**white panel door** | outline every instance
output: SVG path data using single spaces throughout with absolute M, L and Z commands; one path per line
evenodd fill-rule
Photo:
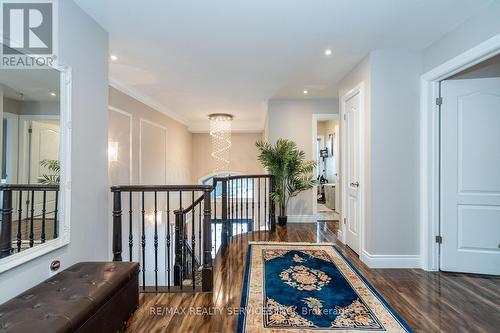
M 500 78 L 452 80 L 442 82 L 441 135 L 441 234 L 443 238 L 441 248 L 441 270 L 463 272 L 500 275 Z
M 346 245 L 359 254 L 359 243 L 360 235 L 359 231 L 360 225 L 359 174 L 360 145 L 359 138 L 359 116 L 360 96 L 358 92 L 345 102 L 345 112 L 346 144 L 346 175 L 347 187 L 346 210 L 345 214 L 346 222 Z
M 59 160 L 60 138 L 60 126 L 58 120 L 37 121 L 33 120 L 31 123 L 31 142 L 29 164 L 30 162 L 29 175 L 29 184 L 38 184 L 41 176 L 45 174 L 51 174 L 46 167 L 42 167 L 39 163 L 43 160 Z M 35 215 L 39 215 L 42 213 L 43 201 L 43 197 L 41 193 L 36 193 L 34 203 Z M 47 212 L 55 208 L 55 192 L 48 192 L 46 200 Z

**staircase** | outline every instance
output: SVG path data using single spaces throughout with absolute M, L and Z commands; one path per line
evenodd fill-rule
M 119 185 L 111 187 L 113 198 L 113 260 L 118 261 L 127 260 L 140 262 L 141 266 L 140 282 L 142 292 L 174 292 L 197 291 L 210 292 L 213 288 L 213 260 L 217 255 L 224 256 L 230 239 L 249 232 L 275 231 L 275 209 L 271 199 L 274 188 L 274 179 L 272 175 L 239 175 L 213 178 L 213 185 Z

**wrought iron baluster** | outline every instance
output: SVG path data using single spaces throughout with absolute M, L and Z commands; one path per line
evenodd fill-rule
M 234 233 L 233 225 L 234 217 L 233 204 L 234 206 L 234 186 L 233 181 L 231 178 L 229 187 L 230 189 L 230 194 L 231 208 L 230 227 L 230 231 L 231 239 Z
M 18 252 L 22 251 L 21 250 L 22 238 L 21 228 L 22 220 L 22 212 L 23 198 L 22 200 L 23 195 L 23 191 L 21 189 L 19 192 L 19 198 L 18 217 L 18 223 L 17 228 L 16 243 Z
M 54 230 L 53 237 L 54 239 L 58 237 L 58 207 L 59 199 L 58 201 L 59 194 L 59 190 L 56 190 L 55 193 L 55 200 L 54 219 Z
M 261 195 L 261 180 L 262 179 L 258 178 L 258 201 L 257 206 L 258 218 L 259 232 L 261 229 L 261 201 L 260 203 Z
M 191 265 L 192 283 L 193 291 L 195 288 L 195 203 L 195 194 L 193 190 L 192 192 L 192 208 L 191 213 L 192 217 L 191 222 Z
M 202 226 L 201 222 L 202 210 L 202 202 L 200 202 L 198 208 L 198 214 L 199 212 L 198 218 L 199 228 L 198 232 L 198 236 L 199 246 L 198 244 L 199 252 L 199 257 L 201 261 L 202 255 Z M 216 239 L 215 237 L 215 241 L 216 243 Z M 215 225 L 216 227 L 216 224 Z
M 240 192 L 240 233 L 242 236 L 244 231 L 243 226 L 243 208 L 244 210 L 243 203 L 243 178 L 240 178 L 240 188 L 239 186 Z
M 158 236 L 157 217 L 157 212 L 158 214 L 157 205 L 157 193 L 155 190 L 154 195 L 154 241 L 155 261 L 155 290 L 158 290 Z
M 46 192 L 45 190 L 43 191 L 42 200 L 43 200 L 42 205 L 42 214 L 41 231 L 40 238 L 42 243 L 44 243 L 46 240 L 46 230 L 45 232 L 46 224 Z
M 167 287 L 169 291 L 170 289 L 171 283 L 170 278 L 171 280 L 171 273 L 170 275 L 171 270 L 170 265 L 171 248 L 170 231 L 170 192 L 167 191 L 167 237 L 166 241 L 167 247 Z
M 146 259 L 145 252 L 146 243 L 145 238 L 145 193 L 143 190 L 141 193 L 141 238 L 142 258 L 142 274 L 143 290 L 145 290 L 145 257 Z
M 133 208 L 133 193 L 131 190 L 129 193 L 129 261 L 132 261 L 133 257 Z
M 254 196 L 255 188 L 255 178 L 252 178 L 252 197 L 251 201 L 252 217 L 252 222 L 253 230 L 255 227 L 255 194 Z M 254 233 L 252 233 L 252 239 L 254 239 Z
M 245 218 L 247 222 L 247 231 L 252 231 L 253 228 L 250 225 L 250 223 L 248 213 L 249 206 L 248 205 L 248 188 L 249 182 L 247 177 L 246 180 L 245 196 L 246 206 L 246 216 Z
M 212 235 L 212 229 L 214 230 L 213 235 L 214 233 L 214 241 L 212 247 L 216 252 L 217 248 L 217 208 L 216 210 L 217 204 L 217 198 L 216 183 L 214 183 L 213 198 L 213 207 L 214 217 L 212 221 L 210 233 L 211 232 Z M 201 209 L 202 205 L 201 202 L 199 207 L 200 215 L 201 213 Z M 199 237 L 201 243 L 201 236 L 200 238 Z M 201 214 L 200 216 L 200 221 L 201 219 Z M 200 259 L 201 261 L 201 257 L 200 255 Z
M 35 192 L 33 189 L 31 192 L 31 214 L 30 221 L 29 240 L 29 244 L 30 248 L 34 246 L 34 220 L 35 210 L 34 206 L 35 198 Z
M 184 271 L 183 269 L 185 261 L 184 250 L 184 220 L 182 217 L 182 220 L 180 224 L 179 239 L 176 241 L 178 242 L 180 251 L 179 252 L 180 259 L 179 272 L 180 281 L 179 281 L 181 291 L 183 288 L 183 283 Z M 180 191 L 179 194 L 179 203 L 180 207 L 179 209 L 182 213 L 183 209 L 182 204 L 182 191 Z M 180 216 L 183 217 L 183 215 L 181 212 Z
M 268 226 L 267 217 L 268 216 L 267 211 L 267 178 L 264 178 L 264 222 L 266 227 L 266 231 L 268 231 L 269 230 Z M 267 233 L 265 234 L 267 235 Z M 267 236 L 265 237 L 267 238 Z

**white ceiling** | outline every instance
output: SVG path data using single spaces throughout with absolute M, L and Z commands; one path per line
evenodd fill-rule
M 418 50 L 423 49 L 476 13 L 492 0 L 244 0 L 120 0 L 76 0 L 76 2 L 110 33 L 110 53 L 118 56 L 120 60 L 110 63 L 110 81 L 168 114 L 174 115 L 195 130 L 206 127 L 208 113 L 225 112 L 235 115 L 234 128 L 239 129 L 262 129 L 268 98 L 336 98 L 338 81 L 371 50 L 392 48 Z M 326 57 L 323 52 L 327 47 L 333 50 L 332 56 Z M 306 97 L 302 93 L 305 88 L 310 92 Z
M 59 101 L 60 85 L 60 72 L 54 69 L 0 69 L 0 84 L 5 97 L 21 101 Z M 50 94 L 55 92 L 56 96 Z

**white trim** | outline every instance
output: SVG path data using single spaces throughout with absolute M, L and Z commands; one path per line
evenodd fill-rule
M 61 129 L 60 154 L 60 158 L 61 172 L 60 176 L 59 213 L 59 234 L 57 238 L 18 253 L 13 254 L 0 260 L 0 273 L 11 269 L 69 244 L 70 240 L 71 204 L 71 134 L 72 128 L 71 121 L 72 113 L 71 104 L 72 72 L 71 68 L 56 63 L 52 67 L 60 72 L 60 125 Z
M 133 117 L 132 113 L 123 110 L 110 105 L 108 107 L 109 110 L 123 115 L 129 117 L 129 129 L 130 127 L 129 136 L 129 184 L 133 184 Z M 108 162 L 108 169 L 109 167 L 109 160 Z M 109 138 L 108 141 L 109 143 Z
M 345 113 L 345 105 L 348 99 L 349 99 L 359 93 L 360 107 L 358 120 L 359 136 L 359 169 L 359 181 L 360 185 L 358 189 L 359 193 L 360 207 L 360 221 L 359 254 L 364 253 L 365 208 L 365 190 L 366 186 L 365 179 L 365 96 L 365 85 L 363 80 L 352 89 L 341 96 L 340 103 L 340 119 L 339 126 L 341 134 L 340 152 L 341 166 L 340 174 L 341 202 L 340 230 L 339 234 L 342 238 L 338 239 L 345 244 L 346 240 L 346 226 L 343 222 L 345 218 L 346 206 L 347 191 L 346 182 L 346 165 L 347 159 L 342 155 L 345 151 L 346 135 L 344 115 Z M 362 262 L 363 262 L 363 256 L 359 255 Z
M 421 268 L 430 271 L 439 271 L 439 246 L 435 242 L 435 238 L 440 232 L 439 181 L 439 109 L 435 104 L 435 100 L 439 95 L 439 81 L 496 55 L 500 53 L 500 33 L 422 75 L 421 79 L 420 136 L 420 225 L 420 240 Z
M 159 102 L 152 98 L 143 94 L 128 86 L 124 84 L 119 82 L 113 78 L 109 77 L 109 86 L 110 86 L 142 103 L 155 110 L 166 115 L 171 118 L 183 124 L 184 125 L 188 126 L 188 120 L 184 117 L 166 107 Z
M 316 223 L 316 220 L 314 215 L 288 215 L 287 219 L 287 223 Z
M 142 134 L 143 130 L 142 128 L 144 123 L 157 127 L 164 130 L 165 132 L 165 167 L 164 182 L 167 183 L 167 177 L 168 171 L 167 173 L 168 167 L 167 169 L 168 157 L 168 131 L 167 127 L 161 125 L 155 122 L 146 119 L 141 117 L 139 121 L 139 184 L 143 184 L 142 179 Z
M 361 261 L 365 263 L 369 268 L 420 268 L 420 255 L 374 255 L 369 253 L 365 250 L 363 250 L 360 257 Z
M 316 160 L 318 152 L 317 149 L 317 122 L 321 120 L 339 120 L 339 113 L 333 113 L 331 114 L 312 114 L 312 155 L 311 159 Z M 317 185 L 312 188 L 312 211 L 314 216 L 317 217 L 318 213 L 317 212 Z M 314 174 L 317 175 L 318 165 L 314 169 Z

